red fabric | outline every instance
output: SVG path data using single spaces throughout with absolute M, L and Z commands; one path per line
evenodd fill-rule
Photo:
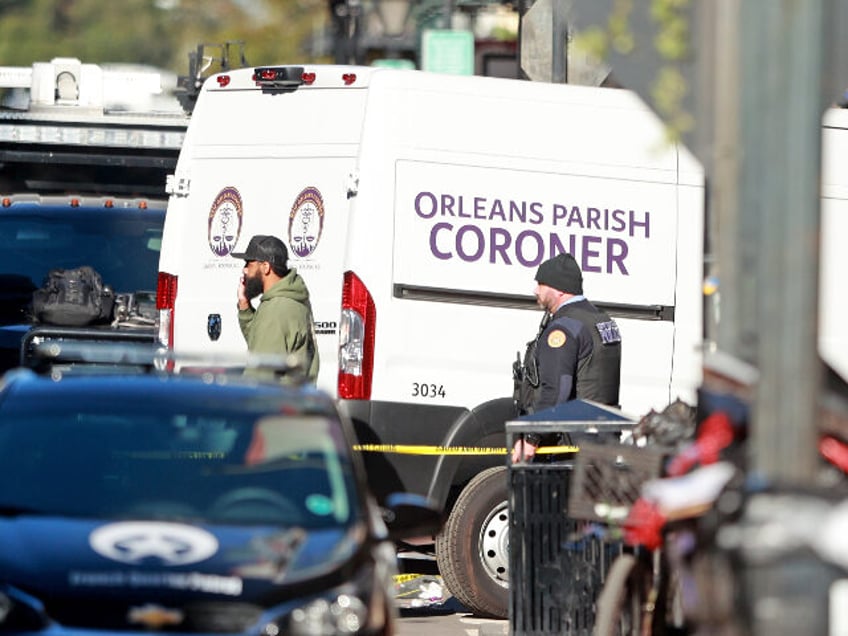
M 688 472 L 696 465 L 708 465 L 717 462 L 720 458 L 721 451 L 728 447 L 733 441 L 735 433 L 730 418 L 725 412 L 717 411 L 709 416 L 701 423 L 696 441 L 677 455 L 670 461 L 666 471 L 669 476 L 679 476 Z
M 670 460 L 666 469 L 666 475 L 676 477 L 685 474 L 694 466 L 698 463 L 700 451 L 696 443 L 692 443 Z
M 705 465 L 716 463 L 720 458 L 720 452 L 731 444 L 734 438 L 734 430 L 729 417 L 725 412 L 719 411 L 707 417 L 700 426 L 696 444 L 701 448 L 700 457 L 700 464 Z
M 819 451 L 824 458 L 844 472 L 848 473 L 848 445 L 840 440 L 831 436 L 823 436 L 819 443 Z
M 632 546 L 642 545 L 651 550 L 659 548 L 662 544 L 662 530 L 667 520 L 656 504 L 645 499 L 641 498 L 636 500 L 630 510 L 627 518 L 623 525 L 625 543 Z
M 261 463 L 267 459 L 266 452 L 266 444 L 265 439 L 258 425 L 254 427 L 253 435 L 245 456 L 245 465 L 250 466 L 256 465 Z

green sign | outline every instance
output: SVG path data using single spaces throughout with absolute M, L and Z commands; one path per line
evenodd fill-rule
M 448 74 L 465 75 L 473 75 L 475 63 L 474 54 L 474 36 L 472 32 L 467 30 L 451 30 L 429 29 L 422 32 L 422 57 L 421 62 L 423 70 Z
M 385 58 L 383 59 L 377 59 L 372 62 L 371 66 L 388 68 L 399 69 L 408 69 L 415 70 L 415 63 L 411 60 L 403 58 Z

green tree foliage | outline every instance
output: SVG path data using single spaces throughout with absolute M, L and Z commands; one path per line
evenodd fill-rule
M 95 0 L 30 0 L 7 7 L 0 16 L 0 62 L 4 65 L 28 65 L 35 61 L 45 61 L 57 56 L 76 57 L 86 62 L 129 62 L 162 65 L 168 62 L 172 56 L 168 19 L 148 0 L 122 0 L 118 2 Z
M 667 123 L 667 130 L 670 140 L 677 141 L 694 128 L 694 117 L 687 109 L 686 100 L 692 89 L 681 67 L 691 61 L 692 51 L 692 37 L 690 21 L 692 14 L 693 0 L 651 0 L 647 3 L 634 0 L 612 0 L 611 9 L 605 24 L 589 26 L 575 37 L 574 45 L 595 58 L 609 60 L 612 54 L 625 57 L 640 53 L 639 47 L 650 46 L 657 58 L 643 57 L 658 65 L 649 92 L 650 102 L 656 111 Z M 637 8 L 641 11 L 647 11 L 652 29 L 652 36 L 638 41 L 632 27 L 633 13 Z
M 245 55 L 249 64 L 325 61 L 317 45 L 328 21 L 326 1 L 319 0 L 0 0 L 0 65 L 28 66 L 35 61 L 47 61 L 55 57 L 76 57 L 87 63 L 118 62 L 148 64 L 169 69 L 179 74 L 186 74 L 189 54 L 201 43 L 217 44 L 229 40 L 239 40 L 245 42 Z
M 181 0 L 174 12 L 174 21 L 177 26 L 177 45 L 181 58 L 173 60 L 173 64 L 183 64 L 188 51 L 192 50 L 200 43 L 217 43 L 236 40 L 245 41 L 245 52 L 248 63 L 253 65 L 326 61 L 313 43 L 319 41 L 321 33 L 326 29 L 329 19 L 326 0 Z

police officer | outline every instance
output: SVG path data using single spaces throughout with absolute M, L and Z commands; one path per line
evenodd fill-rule
M 535 342 L 535 361 L 538 371 L 538 388 L 533 395 L 532 404 L 526 406 L 525 411 L 534 412 L 574 399 L 586 399 L 608 405 L 618 405 L 619 393 L 621 350 L 621 339 L 617 325 L 611 317 L 597 308 L 583 296 L 583 282 L 581 269 L 571 254 L 562 253 L 542 263 L 537 269 L 535 294 L 538 304 L 550 314 L 550 319 L 541 330 Z M 541 444 L 551 442 L 539 435 L 531 433 L 516 441 L 512 455 L 513 462 L 531 458 Z

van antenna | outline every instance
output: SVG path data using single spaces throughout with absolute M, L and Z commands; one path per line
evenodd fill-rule
M 189 52 L 189 64 L 188 75 L 178 77 L 176 96 L 185 112 L 190 114 L 192 112 L 204 80 L 210 75 L 215 72 L 232 70 L 234 68 L 243 68 L 248 66 L 244 52 L 244 41 L 234 40 L 217 44 L 207 43 L 198 44 L 195 51 Z M 233 49 L 237 49 L 238 59 L 238 66 L 234 67 L 231 64 Z M 211 54 L 210 50 L 216 54 Z

